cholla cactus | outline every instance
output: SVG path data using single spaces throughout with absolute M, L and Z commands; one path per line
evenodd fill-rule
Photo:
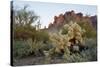
M 80 46 L 83 42 L 83 37 L 82 36 L 85 31 L 86 30 L 83 30 L 75 21 L 73 24 L 72 20 L 69 24 L 65 24 L 64 27 L 65 30 L 66 28 L 68 32 L 66 33 L 68 34 L 63 35 L 61 34 L 62 30 L 58 33 L 54 33 L 50 35 L 50 38 L 53 43 L 53 45 L 56 49 L 55 50 L 56 52 L 60 52 L 60 49 L 65 49 L 66 45 L 67 47 L 70 46 L 71 46 L 72 42 L 69 41 L 74 38 L 75 38 L 75 44 L 78 44 L 80 41 Z
M 68 42 L 68 38 L 65 38 L 68 36 L 59 34 L 53 33 L 55 34 L 50 35 L 50 38 L 53 44 L 53 45 L 56 49 L 55 50 L 56 52 L 60 52 L 60 49 L 64 49 L 64 48 Z
M 69 24 L 64 25 L 65 28 L 68 29 L 68 33 L 65 35 L 68 35 L 69 40 L 73 38 L 77 39 L 76 40 L 76 41 L 80 41 L 80 43 L 83 43 L 83 39 L 82 35 L 84 34 L 85 30 L 83 29 L 75 22 L 73 24 L 72 20 Z

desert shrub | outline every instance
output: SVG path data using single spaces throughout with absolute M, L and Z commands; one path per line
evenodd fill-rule
M 70 54 L 64 54 L 64 56 L 63 56 L 64 58 L 63 59 L 64 59 L 64 62 L 69 62 L 70 63 L 70 62 L 75 62 L 75 61 L 78 61 L 79 56 L 78 58 L 76 57 L 76 54 L 70 55 Z M 77 56 L 78 56 L 78 55 Z M 76 58 L 77 58 L 77 59 Z
M 85 35 L 84 33 L 85 37 L 90 38 L 96 38 L 97 34 L 95 29 L 91 23 L 92 22 L 88 22 L 84 20 L 85 21 L 78 22 L 79 25 L 86 30 Z
M 30 26 L 32 27 L 19 27 L 21 26 L 17 27 L 16 30 L 15 28 L 13 32 L 15 33 L 12 35 L 14 35 L 14 39 L 17 40 L 27 40 L 29 38 L 33 38 L 33 40 L 36 33 L 36 31 L 35 27 Z
M 25 44 L 27 43 L 23 41 L 14 41 L 13 46 L 13 56 L 17 58 L 19 58 L 23 57 L 28 56 L 30 52 L 29 49 L 30 49 L 29 45 Z
M 37 41 L 39 42 L 33 41 L 31 38 L 26 41 L 21 40 L 19 41 L 15 40 L 17 41 L 14 41 L 13 48 L 13 56 L 16 58 L 21 58 L 26 57 L 30 55 L 37 56 L 44 56 L 43 50 L 44 51 L 49 50 L 52 46 L 48 44 L 43 43 L 42 41 Z
M 90 61 L 96 61 L 97 59 L 97 40 L 93 38 L 94 39 L 88 39 L 87 38 L 86 43 L 88 46 L 88 50 L 84 51 L 85 52 L 81 54 L 85 54 L 84 53 L 89 56 L 84 56 L 87 57 L 88 57 Z
M 42 30 L 43 31 L 39 30 L 36 30 L 36 28 L 32 26 L 26 26 L 22 27 L 24 26 L 20 26 L 14 29 L 14 41 L 13 39 L 14 43 L 14 47 L 13 45 L 14 52 L 14 56 L 19 57 L 27 56 L 33 54 L 34 56 L 38 56 L 43 55 L 43 50 L 49 50 L 51 48 L 49 40 L 49 36 L 47 32 Z
M 39 56 L 44 55 L 43 51 L 46 51 L 50 49 L 51 48 L 53 47 L 49 44 L 51 43 L 46 42 L 48 43 L 44 43 L 43 41 L 39 41 L 35 40 L 33 41 L 32 39 L 28 39 L 27 42 L 27 43 L 30 47 L 30 51 L 32 54 L 33 52 L 35 56 Z
M 73 53 L 71 54 L 67 52 L 68 53 L 64 53 L 63 58 L 64 63 L 65 62 L 69 62 L 67 63 L 72 62 L 84 62 L 93 61 L 97 61 L 97 47 L 96 40 L 94 39 L 87 39 L 85 43 L 88 47 L 88 49 L 86 50 L 84 50 L 78 53 Z M 67 49 L 67 51 L 68 51 L 68 50 Z
M 45 44 L 48 40 L 49 42 L 49 36 L 48 32 L 42 30 L 40 31 L 36 31 L 35 38 L 37 41 L 43 41 Z
M 68 29 L 65 27 L 63 27 L 61 31 L 61 35 L 62 33 L 63 35 L 68 33 Z
M 34 40 L 38 41 L 42 41 L 46 43 L 48 40 L 49 42 L 49 37 L 48 32 L 42 30 L 40 31 L 36 30 L 36 28 L 31 26 L 27 27 L 28 26 L 24 27 L 19 27 L 14 30 L 14 34 L 12 35 L 14 35 L 14 39 L 17 40 L 26 40 L 30 38 L 32 38 L 33 42 Z

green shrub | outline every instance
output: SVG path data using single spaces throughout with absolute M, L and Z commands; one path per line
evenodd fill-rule
M 88 49 L 84 50 L 83 51 L 78 53 L 74 53 L 70 54 L 71 53 L 65 53 L 63 56 L 63 61 L 65 62 L 69 62 L 67 63 L 72 62 L 84 62 L 93 61 L 97 61 L 97 46 L 96 42 L 98 42 L 94 39 L 87 39 L 85 44 L 88 46 Z M 67 51 L 68 51 L 68 50 L 67 49 Z
M 35 39 L 34 42 L 31 38 L 29 39 L 24 41 L 22 40 L 15 40 L 13 44 L 13 56 L 17 58 L 20 58 L 25 57 L 31 55 L 36 56 L 40 56 L 44 55 L 43 52 L 44 50 L 48 50 L 52 47 L 49 43 L 47 44 L 43 43 L 43 41 L 38 41 L 38 43 Z
M 36 31 L 36 33 L 35 37 L 36 41 L 42 41 L 46 43 L 48 40 L 49 42 L 49 36 L 48 32 L 42 30 L 40 31 Z
M 19 58 L 29 55 L 30 51 L 28 50 L 30 49 L 29 45 L 25 44 L 27 43 L 23 41 L 14 41 L 13 46 L 13 56 Z
M 68 33 L 68 29 L 64 27 L 63 26 L 61 33 L 62 35 L 63 33 L 63 35 Z
M 92 25 L 91 22 L 88 22 L 82 21 L 77 23 L 79 24 L 79 25 L 86 30 L 85 35 L 87 38 L 96 38 L 97 34 L 97 32 Z

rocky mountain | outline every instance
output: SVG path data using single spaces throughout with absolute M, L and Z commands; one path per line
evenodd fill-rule
M 58 16 L 54 16 L 54 21 L 49 24 L 48 29 L 54 31 L 52 30 L 57 31 L 54 29 L 60 29 L 62 26 L 70 21 L 74 21 L 79 23 L 84 22 L 90 22 L 88 23 L 92 24 L 92 25 L 96 30 L 97 28 L 97 16 L 96 15 L 94 16 L 84 16 L 83 13 L 79 12 L 81 13 L 75 13 L 75 11 L 73 10 L 71 11 L 65 12 L 65 14 L 61 14 Z

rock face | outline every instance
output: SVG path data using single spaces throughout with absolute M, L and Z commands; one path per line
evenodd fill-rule
M 97 28 L 97 16 L 96 15 L 94 16 L 82 16 L 84 15 L 80 12 L 81 13 L 75 13 L 72 9 L 72 11 L 65 12 L 65 14 L 61 14 L 58 16 L 54 16 L 54 21 L 53 22 L 49 24 L 48 28 L 51 29 L 57 28 L 58 29 L 62 27 L 62 26 L 70 21 L 81 22 L 82 20 L 86 20 L 92 24 L 94 28 Z
M 54 16 L 54 22 L 49 24 L 49 28 L 54 26 L 55 27 L 56 27 L 63 24 L 65 19 L 64 20 L 64 16 L 65 15 L 61 14 L 57 17 L 58 16 Z
M 95 27 L 96 30 L 97 28 L 97 16 L 95 15 L 96 16 L 91 16 L 90 18 L 94 27 Z

